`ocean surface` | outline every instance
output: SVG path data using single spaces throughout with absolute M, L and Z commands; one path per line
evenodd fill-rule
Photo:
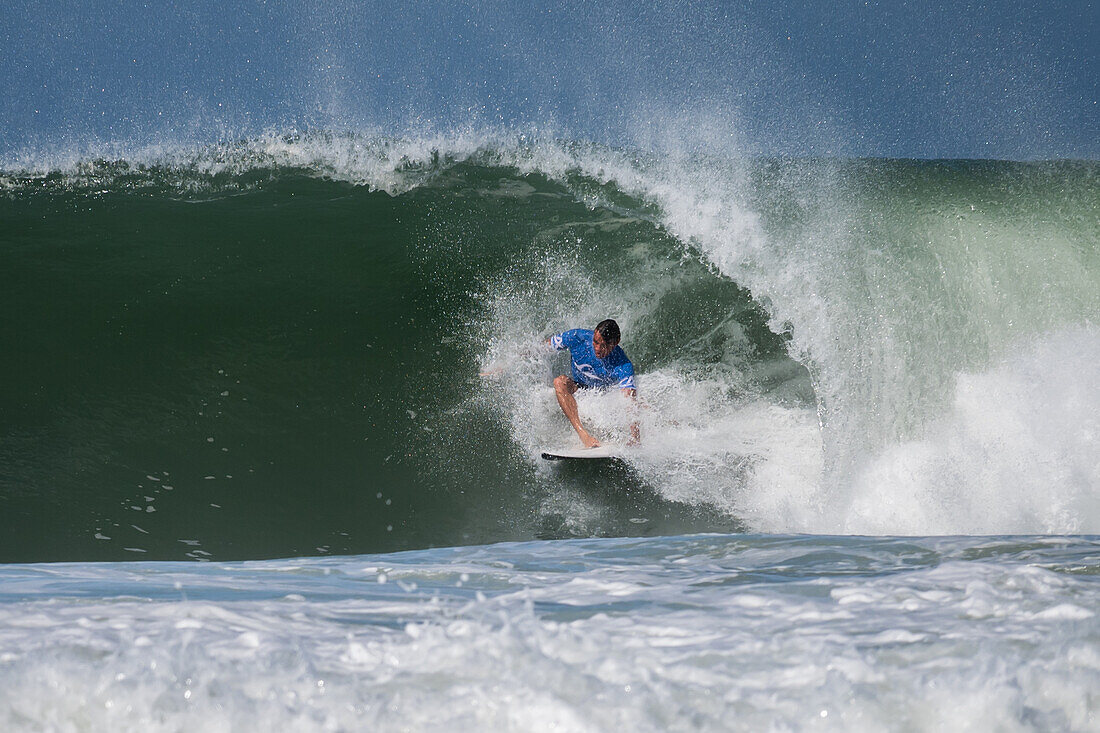
M 0 726 L 7 730 L 1096 730 L 1100 723 L 1100 163 L 729 157 L 713 153 L 608 146 L 570 139 L 487 131 L 413 137 L 319 131 L 265 134 L 224 143 L 6 157 L 0 165 L 0 570 Z M 616 318 L 639 376 L 637 405 L 614 394 L 581 394 L 580 414 L 602 440 L 622 443 L 636 420 L 643 438 L 619 463 L 544 463 L 538 453 L 576 441 L 554 400 L 550 380 L 568 367 L 547 336 Z

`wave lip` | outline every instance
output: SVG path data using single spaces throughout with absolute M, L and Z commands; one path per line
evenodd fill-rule
M 506 139 L 503 135 L 488 132 L 405 138 L 366 133 L 320 131 L 308 133 L 270 133 L 243 140 L 219 143 L 133 146 L 119 143 L 108 143 L 72 151 L 24 153 L 0 165 L 0 184 L 10 191 L 49 183 L 62 190 L 81 192 L 149 187 L 183 191 L 216 189 L 233 184 L 235 180 L 269 177 L 281 173 L 296 173 L 361 185 L 395 195 L 423 184 L 434 173 L 483 151 L 492 150 Z

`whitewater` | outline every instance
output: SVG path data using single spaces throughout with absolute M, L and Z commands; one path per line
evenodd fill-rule
M 1097 542 L 1070 538 L 879 539 L 742 535 L 540 542 L 362 556 L 221 564 L 169 563 L 14 565 L 3 567 L 3 721 L 9 730 L 241 730 L 276 726 L 286 730 L 606 730 L 625 726 L 639 730 L 865 730 L 902 729 L 1089 730 L 1094 722 L 1100 663 L 1095 617 Z

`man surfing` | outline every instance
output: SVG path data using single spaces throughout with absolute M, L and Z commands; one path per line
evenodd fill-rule
M 562 375 L 555 378 L 554 387 L 559 405 L 586 448 L 599 447 L 599 443 L 580 423 L 577 405 L 574 393 L 579 389 L 598 389 L 619 388 L 624 395 L 634 399 L 636 395 L 633 366 L 622 349 L 618 346 L 621 336 L 618 324 L 613 319 L 606 319 L 598 324 L 595 329 L 574 329 L 552 336 L 549 340 L 549 345 L 556 350 L 569 349 L 571 357 L 571 376 Z M 631 444 L 639 440 L 638 424 L 631 424 Z

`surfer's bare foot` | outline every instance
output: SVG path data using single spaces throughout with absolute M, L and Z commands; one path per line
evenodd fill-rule
M 599 447 L 600 443 L 587 432 L 579 433 L 579 437 L 581 438 L 582 442 L 586 448 L 592 448 Z

